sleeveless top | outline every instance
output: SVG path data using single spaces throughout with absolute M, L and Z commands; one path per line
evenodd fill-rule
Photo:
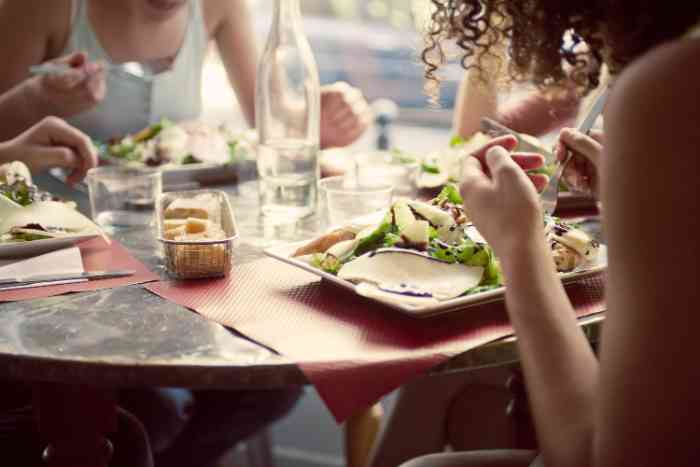
M 108 70 L 106 74 L 106 95 L 103 101 L 91 109 L 69 119 L 69 122 L 95 139 L 103 141 L 137 131 L 164 118 L 176 121 L 196 119 L 200 115 L 202 104 L 201 92 L 202 70 L 209 40 L 199 0 L 190 0 L 188 20 L 184 40 L 170 69 L 156 74 L 150 82 L 117 70 Z M 79 51 L 86 52 L 90 60 L 112 63 L 102 46 L 90 23 L 87 10 L 89 0 L 75 0 L 73 18 L 69 39 L 63 55 Z

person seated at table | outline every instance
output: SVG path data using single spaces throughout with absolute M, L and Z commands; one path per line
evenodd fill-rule
M 592 102 L 591 97 L 582 97 L 576 91 L 575 75 L 589 75 L 600 87 L 609 81 L 609 73 L 605 64 L 601 64 L 597 57 L 586 68 L 573 66 L 578 53 L 585 53 L 588 45 L 577 35 L 569 35 L 566 47 L 562 46 L 562 53 L 568 66 L 564 71 L 567 78 L 556 92 L 540 89 L 531 89 L 533 85 L 516 87 L 507 81 L 506 71 L 508 64 L 506 41 L 494 42 L 488 56 L 483 58 L 481 70 L 467 70 L 464 74 L 458 91 L 453 118 L 453 132 L 467 139 L 480 130 L 482 117 L 487 117 L 493 119 L 517 132 L 540 137 L 576 121 L 581 110 L 585 111 Z M 507 92 L 518 90 L 515 98 L 508 98 Z
M 559 49 L 541 44 L 559 44 L 565 31 L 573 28 L 586 38 L 591 50 L 579 57 L 583 64 L 597 54 L 604 57 L 616 79 L 605 113 L 605 145 L 595 149 L 600 161 L 586 165 L 597 170 L 608 251 L 607 302 L 609 309 L 597 359 L 577 324 L 573 310 L 549 257 L 542 233 L 542 210 L 532 181 L 518 166 L 524 159 L 511 153 L 517 141 L 511 137 L 498 138 L 466 159 L 461 190 L 473 221 L 500 258 L 507 284 L 506 305 L 517 335 L 528 394 L 542 456 L 531 465 L 537 453 L 504 451 L 437 454 L 409 461 L 404 467 L 499 466 L 694 466 L 700 457 L 692 434 L 700 430 L 700 402 L 696 388 L 700 380 L 700 372 L 693 358 L 696 350 L 694 330 L 700 327 L 700 316 L 695 311 L 698 301 L 696 263 L 700 260 L 697 223 L 700 194 L 700 160 L 693 136 L 700 123 L 700 4 L 620 1 L 608 5 L 582 0 L 561 3 L 533 0 L 526 9 L 497 0 L 434 2 L 432 46 L 438 48 L 444 37 L 456 38 L 468 56 L 480 57 L 485 45 L 479 38 L 488 33 L 510 38 L 516 73 L 543 85 L 556 85 L 563 79 Z M 512 18 L 512 29 L 505 29 L 469 11 L 506 7 Z M 577 81 L 581 94 L 595 87 L 590 79 Z
M 0 77 L 0 91 L 6 107 L 14 110 L 4 114 L 0 135 L 14 135 L 48 115 L 63 117 L 93 138 L 103 139 L 138 130 L 163 117 L 178 121 L 197 118 L 201 109 L 202 70 L 209 41 L 215 41 L 248 124 L 253 124 L 256 64 L 256 49 L 251 16 L 245 0 L 61 0 L 52 1 L 0 1 L 0 40 L 13 45 L 0 51 L 4 64 Z M 191 391 L 173 388 L 152 388 L 124 392 L 123 401 L 147 428 L 158 462 L 164 465 L 211 465 L 228 449 L 286 414 L 301 394 L 298 389 L 243 392 L 221 391 Z M 337 84 L 324 88 L 321 98 L 321 146 L 345 146 L 356 140 L 366 129 L 370 118 L 369 108 L 361 92 L 347 85 Z M 158 74 L 152 83 L 106 68 L 104 63 L 147 62 Z M 57 75 L 29 76 L 29 67 L 47 61 L 68 65 L 70 70 Z
M 0 2 L 0 40 L 14 46 L 2 48 L 0 56 L 4 64 L 0 77 L 0 93 L 11 92 L 16 110 L 6 116 L 0 137 L 11 137 L 49 114 L 65 118 L 92 137 L 102 141 L 138 131 L 164 117 L 178 122 L 199 118 L 202 106 L 202 71 L 210 41 L 215 42 L 247 123 L 253 127 L 256 71 L 256 40 L 251 14 L 246 0 L 60 0 L 51 1 L 30 0 L 20 2 L 8 1 Z M 321 148 L 348 146 L 361 136 L 371 122 L 371 111 L 361 92 L 343 82 L 321 88 Z M 109 64 L 138 61 L 157 74 L 151 82 L 108 68 Z M 45 61 L 68 66 L 69 71 L 43 76 L 30 76 L 29 68 Z
M 462 78 L 457 96 L 453 119 L 453 133 L 467 139 L 480 130 L 482 118 L 488 117 L 517 132 L 540 137 L 575 120 L 580 107 L 580 99 L 572 89 L 549 97 L 537 90 L 529 91 L 522 96 L 503 104 L 499 98 L 500 91 L 497 77 L 489 76 L 485 79 L 468 70 Z
M 75 182 L 80 181 L 89 169 L 97 166 L 97 155 L 89 137 L 58 118 L 49 117 L 42 120 L 12 140 L 0 142 L 0 165 L 15 161 L 23 161 L 34 175 L 52 167 L 60 167 L 71 170 L 70 181 Z M 0 384 L 0 451 L 5 460 L 18 467 L 41 465 L 41 455 L 46 447 L 38 432 L 36 418 L 31 406 L 31 392 L 29 388 L 14 383 Z M 153 465 L 151 450 L 146 432 L 142 424 L 131 414 L 120 408 L 118 414 L 117 431 L 111 439 L 114 448 L 113 467 L 149 467 Z M 0 115 L 4 104 L 0 98 Z

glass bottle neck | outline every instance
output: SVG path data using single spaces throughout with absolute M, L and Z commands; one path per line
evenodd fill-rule
M 278 33 L 290 32 L 297 29 L 301 24 L 301 17 L 300 4 L 299 0 L 275 0 L 273 27 L 276 28 Z

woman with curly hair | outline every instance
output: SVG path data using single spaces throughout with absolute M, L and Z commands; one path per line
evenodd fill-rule
M 500 257 L 507 284 L 506 303 L 517 337 L 541 454 L 535 464 L 555 467 L 700 466 L 700 449 L 695 438 L 700 431 L 700 368 L 694 358 L 700 319 L 698 307 L 697 265 L 699 261 L 698 204 L 700 197 L 700 151 L 694 137 L 700 127 L 700 39 L 696 25 L 700 22 L 700 3 L 641 0 L 431 0 L 435 7 L 425 55 L 428 78 L 435 80 L 446 57 L 446 41 L 455 41 L 462 53 L 464 67 L 477 71 L 486 69 L 493 43 L 508 43 L 508 75 L 515 80 L 531 80 L 544 91 L 562 89 L 563 82 L 572 82 L 580 96 L 599 85 L 599 68 L 590 65 L 597 61 L 607 64 L 614 79 L 605 114 L 605 135 L 598 175 L 609 261 L 607 296 L 608 311 L 598 360 L 577 324 L 573 310 L 546 251 L 539 198 L 530 180 L 509 155 L 516 141 L 504 136 L 465 161 L 462 188 L 465 204 L 476 225 Z M 412 460 L 407 466 L 527 466 L 536 453 L 522 452 L 440 454 Z M 575 53 L 562 46 L 567 36 L 586 44 Z

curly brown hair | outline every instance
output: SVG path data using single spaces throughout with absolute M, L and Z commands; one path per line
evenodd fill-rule
M 542 89 L 573 86 L 578 94 L 583 95 L 599 85 L 601 65 L 604 61 L 614 75 L 627 64 L 656 45 L 681 35 L 700 20 L 700 5 L 699 1 L 667 2 L 651 0 L 431 0 L 433 10 L 422 56 L 429 88 L 440 82 L 439 68 L 450 60 L 444 46 L 447 42 L 456 44 L 461 55 L 461 64 L 466 70 L 475 69 L 483 80 L 489 79 L 485 64 L 487 60 L 502 60 L 496 49 L 496 44 L 507 44 L 507 77 L 514 81 L 529 81 Z

